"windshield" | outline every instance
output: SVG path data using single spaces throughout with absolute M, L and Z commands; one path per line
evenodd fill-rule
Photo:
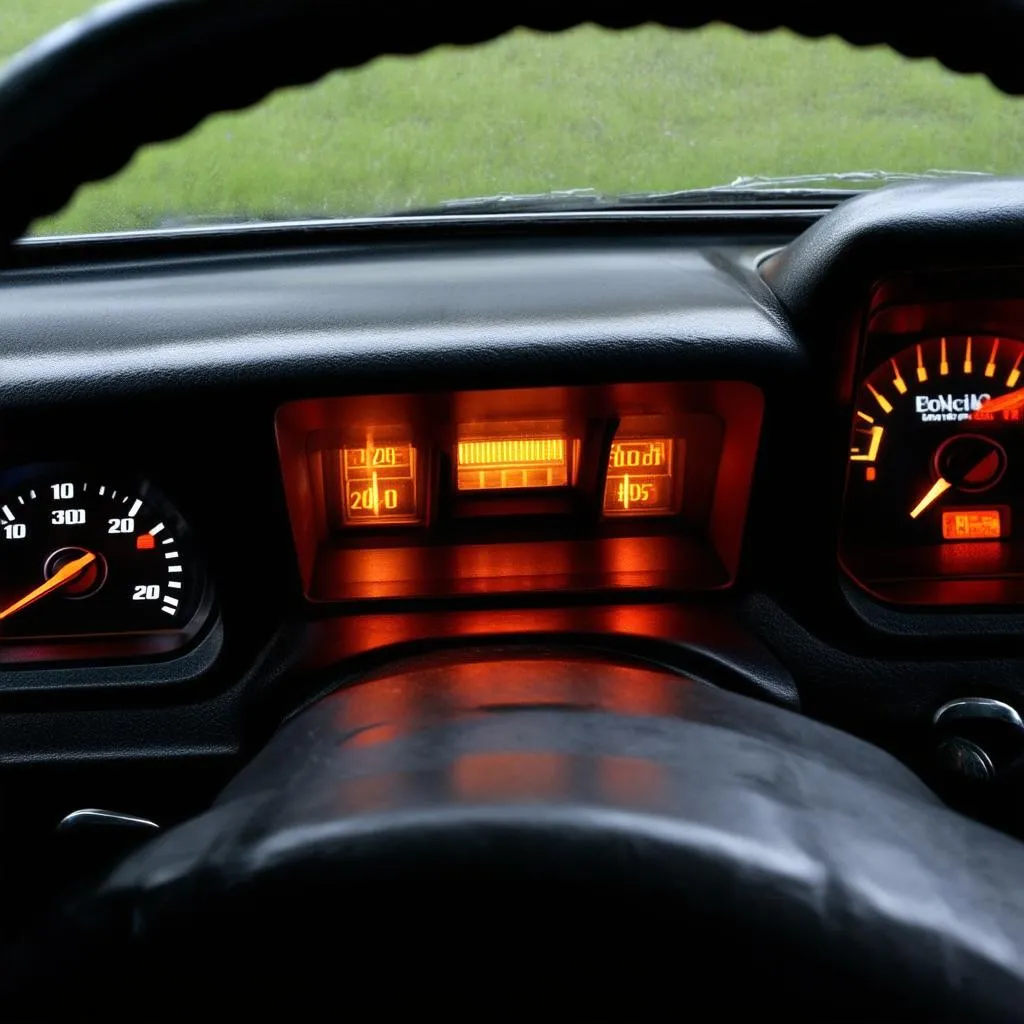
M 884 48 L 857 49 L 835 39 L 809 41 L 783 31 L 754 36 L 722 26 L 686 33 L 650 26 L 618 33 L 587 27 L 555 36 L 521 31 L 485 46 L 440 49 L 422 56 L 380 59 L 358 70 L 336 74 L 311 87 L 281 91 L 250 111 L 212 117 L 185 139 L 148 148 L 113 180 L 83 188 L 66 212 L 35 225 L 35 233 L 103 232 L 208 223 L 375 215 L 419 210 L 464 197 L 571 192 L 562 205 L 591 197 L 704 188 L 750 177 L 772 178 L 877 170 L 917 174 L 935 169 L 1010 174 L 1024 169 L 1024 123 L 1018 102 L 1003 96 L 983 77 L 954 75 L 933 61 L 908 60 Z M 87 0 L 5 0 L 0 7 L 0 45 L 8 56 L 40 34 L 92 6 Z M 811 181 L 810 185 L 860 187 L 885 177 Z

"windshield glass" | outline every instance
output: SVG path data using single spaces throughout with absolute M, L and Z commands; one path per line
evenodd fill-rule
M 250 111 L 213 117 L 183 140 L 148 148 L 116 179 L 83 188 L 66 212 L 35 225 L 35 233 L 96 232 L 235 221 L 361 216 L 419 210 L 458 198 L 588 189 L 608 196 L 724 185 L 739 178 L 814 175 L 878 169 L 916 174 L 934 169 L 1008 173 L 1024 170 L 1024 125 L 1018 102 L 1003 96 L 984 77 L 955 75 L 932 61 L 913 61 L 881 48 L 857 49 L 834 39 L 809 41 L 783 31 L 754 36 L 722 26 L 686 33 L 650 26 L 620 33 L 586 27 L 556 36 L 520 31 L 483 47 L 446 48 L 416 57 L 386 58 L 304 88 L 281 91 Z M 92 6 L 87 0 L 5 0 L 0 7 L 0 47 L 5 58 L 42 33 Z M 813 180 L 811 186 L 864 187 L 874 180 Z

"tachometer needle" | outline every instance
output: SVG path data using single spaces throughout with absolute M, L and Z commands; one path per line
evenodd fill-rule
M 983 417 L 988 417 L 997 412 L 1006 412 L 1024 407 L 1024 387 L 986 401 L 976 411 L 971 414 L 971 419 L 979 419 Z
M 951 487 L 950 482 L 940 477 L 932 486 L 920 501 L 910 512 L 910 516 L 913 520 L 917 518 L 946 491 Z
M 86 554 L 62 567 L 48 580 L 0 612 L 0 620 L 5 619 L 73 580 L 83 570 L 96 560 L 96 555 L 88 551 Z

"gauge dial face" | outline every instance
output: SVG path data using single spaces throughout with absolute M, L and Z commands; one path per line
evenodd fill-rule
M 912 345 L 875 367 L 862 383 L 856 399 L 850 449 L 842 537 L 842 560 L 852 575 L 865 584 L 910 580 L 1002 577 L 1022 570 L 1020 545 L 1013 543 L 1024 526 L 1024 342 L 1009 339 L 975 335 L 932 338 Z
M 187 634 L 203 602 L 206 581 L 187 528 L 180 515 L 150 486 L 72 469 L 8 474 L 0 491 L 0 648 L 16 641 L 140 635 Z

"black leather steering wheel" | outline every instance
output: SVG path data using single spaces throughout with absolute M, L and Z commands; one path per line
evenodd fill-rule
M 636 1018 L 676 1008 L 721 1016 L 785 1014 L 786 1019 L 1017 1020 L 1024 990 L 1024 892 L 1016 883 L 1022 859 L 1019 843 L 948 811 L 910 772 L 883 751 L 792 712 L 650 666 L 558 647 L 462 649 L 399 664 L 373 678 L 349 684 L 293 717 L 205 813 L 150 842 L 52 922 L 49 932 L 0 963 L 0 996 L 7 1011 L 138 1013 L 179 1018 L 199 1006 L 303 1009 L 341 999 L 339 1010 L 382 999 L 388 1009 L 593 1014 Z
M 144 1016 L 178 1013 L 203 996 L 261 1005 L 274 998 L 343 998 L 374 980 L 376 995 L 461 999 L 490 1013 L 524 997 L 569 1000 L 572 1011 L 693 1009 L 813 1016 L 1018 1019 L 1024 1002 L 1024 898 L 1020 844 L 947 811 L 915 777 L 885 753 L 791 712 L 653 668 L 559 651 L 491 650 L 396 667 L 387 677 L 347 686 L 293 718 L 207 812 L 148 845 L 67 910 L 41 939 L 11 952 L 0 977 L 4 1007 L 84 1008 L 93 994 L 111 1015 L 108 991 L 148 1001 L 125 1007 Z M 718 18 L 753 30 L 785 25 L 811 36 L 834 32 L 856 43 L 884 42 L 910 55 L 932 55 L 959 71 L 984 71 L 1006 92 L 1024 92 L 1020 4 L 974 4 L 970 20 L 933 8 L 926 26 L 895 17 L 892 3 L 884 20 L 863 8 L 782 1 L 756 8 L 726 1 L 610 10 L 578 4 L 517 9 L 351 8 L 322 0 L 143 0 L 112 5 L 29 49 L 0 78 L 0 237 L 10 242 L 36 217 L 56 211 L 81 183 L 114 173 L 145 143 L 178 136 L 211 112 L 247 106 L 270 91 L 381 55 L 486 40 L 518 25 L 561 30 L 588 18 L 615 28 L 651 20 L 688 28 Z

